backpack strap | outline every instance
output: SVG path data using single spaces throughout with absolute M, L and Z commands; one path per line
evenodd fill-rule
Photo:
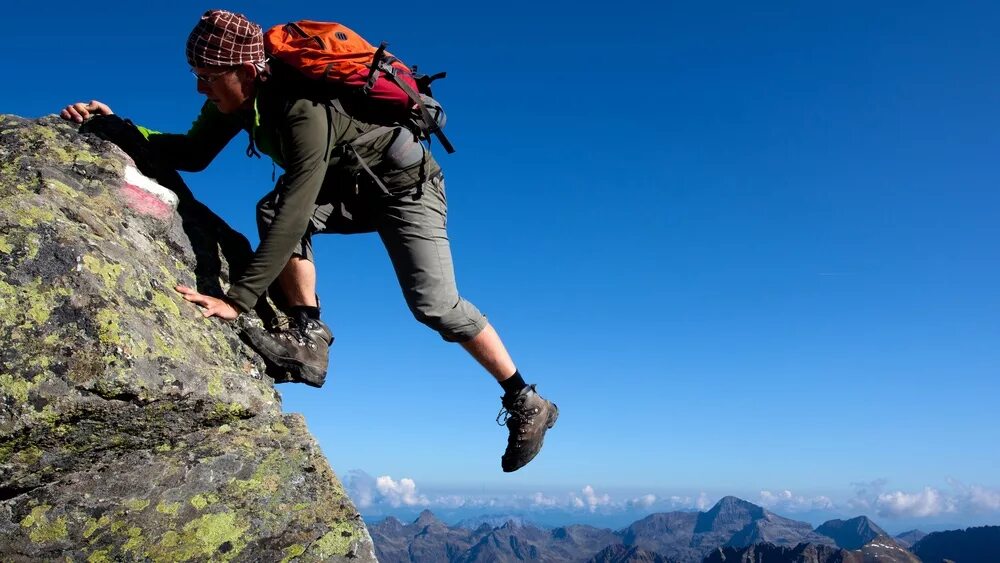
M 379 176 L 373 172 L 366 162 L 359 154 L 356 147 L 376 139 L 384 134 L 392 131 L 394 127 L 383 126 L 374 129 L 358 137 L 346 145 L 354 155 L 356 159 L 366 173 L 370 176 L 385 195 L 391 195 L 388 189 L 381 180 Z
M 427 132 L 434 134 L 438 139 L 441 144 L 449 154 L 454 153 L 455 149 L 447 138 L 435 119 L 431 116 L 419 94 L 408 84 L 404 81 L 398 78 L 396 69 L 390 65 L 382 63 L 381 69 L 385 76 L 405 92 L 408 96 L 418 107 L 427 129 Z

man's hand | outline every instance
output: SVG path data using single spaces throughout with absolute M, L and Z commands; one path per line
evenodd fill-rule
M 60 113 L 60 117 L 66 120 L 81 123 L 93 115 L 114 115 L 109 106 L 96 100 L 92 100 L 89 104 L 80 102 L 66 106 Z
M 216 316 L 225 321 L 233 321 L 240 315 L 240 311 L 232 300 L 225 298 L 217 298 L 200 294 L 196 290 L 179 284 L 175 289 L 182 294 L 185 300 L 192 302 L 202 307 L 202 313 L 205 318 Z

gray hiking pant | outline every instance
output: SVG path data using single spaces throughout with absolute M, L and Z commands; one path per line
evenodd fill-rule
M 447 205 L 443 175 L 439 174 L 416 188 L 400 193 L 386 194 L 373 187 L 362 188 L 359 194 L 348 193 L 325 186 L 318 197 L 309 226 L 293 253 L 315 263 L 311 238 L 313 234 L 323 233 L 349 234 L 377 231 L 387 251 L 408 306 L 417 320 L 438 332 L 448 342 L 466 342 L 480 333 L 488 323 L 485 317 L 473 304 L 459 297 L 446 229 Z M 257 224 L 262 239 L 267 232 L 275 214 L 280 192 L 277 188 L 261 199 L 257 206 Z

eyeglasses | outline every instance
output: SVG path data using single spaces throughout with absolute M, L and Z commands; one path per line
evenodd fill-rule
M 200 74 L 194 69 L 190 71 L 196 78 L 199 83 L 210 85 L 226 74 L 233 72 L 239 68 L 237 67 L 228 69 L 212 73 Z

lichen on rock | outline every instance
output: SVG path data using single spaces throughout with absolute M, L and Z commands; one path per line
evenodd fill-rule
M 6 343 L 0 351 L 0 550 L 6 560 L 141 561 L 374 561 L 371 540 L 360 517 L 308 431 L 302 416 L 282 414 L 280 399 L 259 358 L 243 344 L 234 326 L 205 318 L 171 288 L 179 282 L 216 295 L 229 284 L 229 275 L 249 258 L 249 243 L 189 195 L 176 172 L 164 172 L 154 180 L 182 197 L 175 201 L 154 189 L 143 195 L 134 171 L 136 163 L 116 147 L 54 117 L 33 120 L 0 115 L 0 341 Z

